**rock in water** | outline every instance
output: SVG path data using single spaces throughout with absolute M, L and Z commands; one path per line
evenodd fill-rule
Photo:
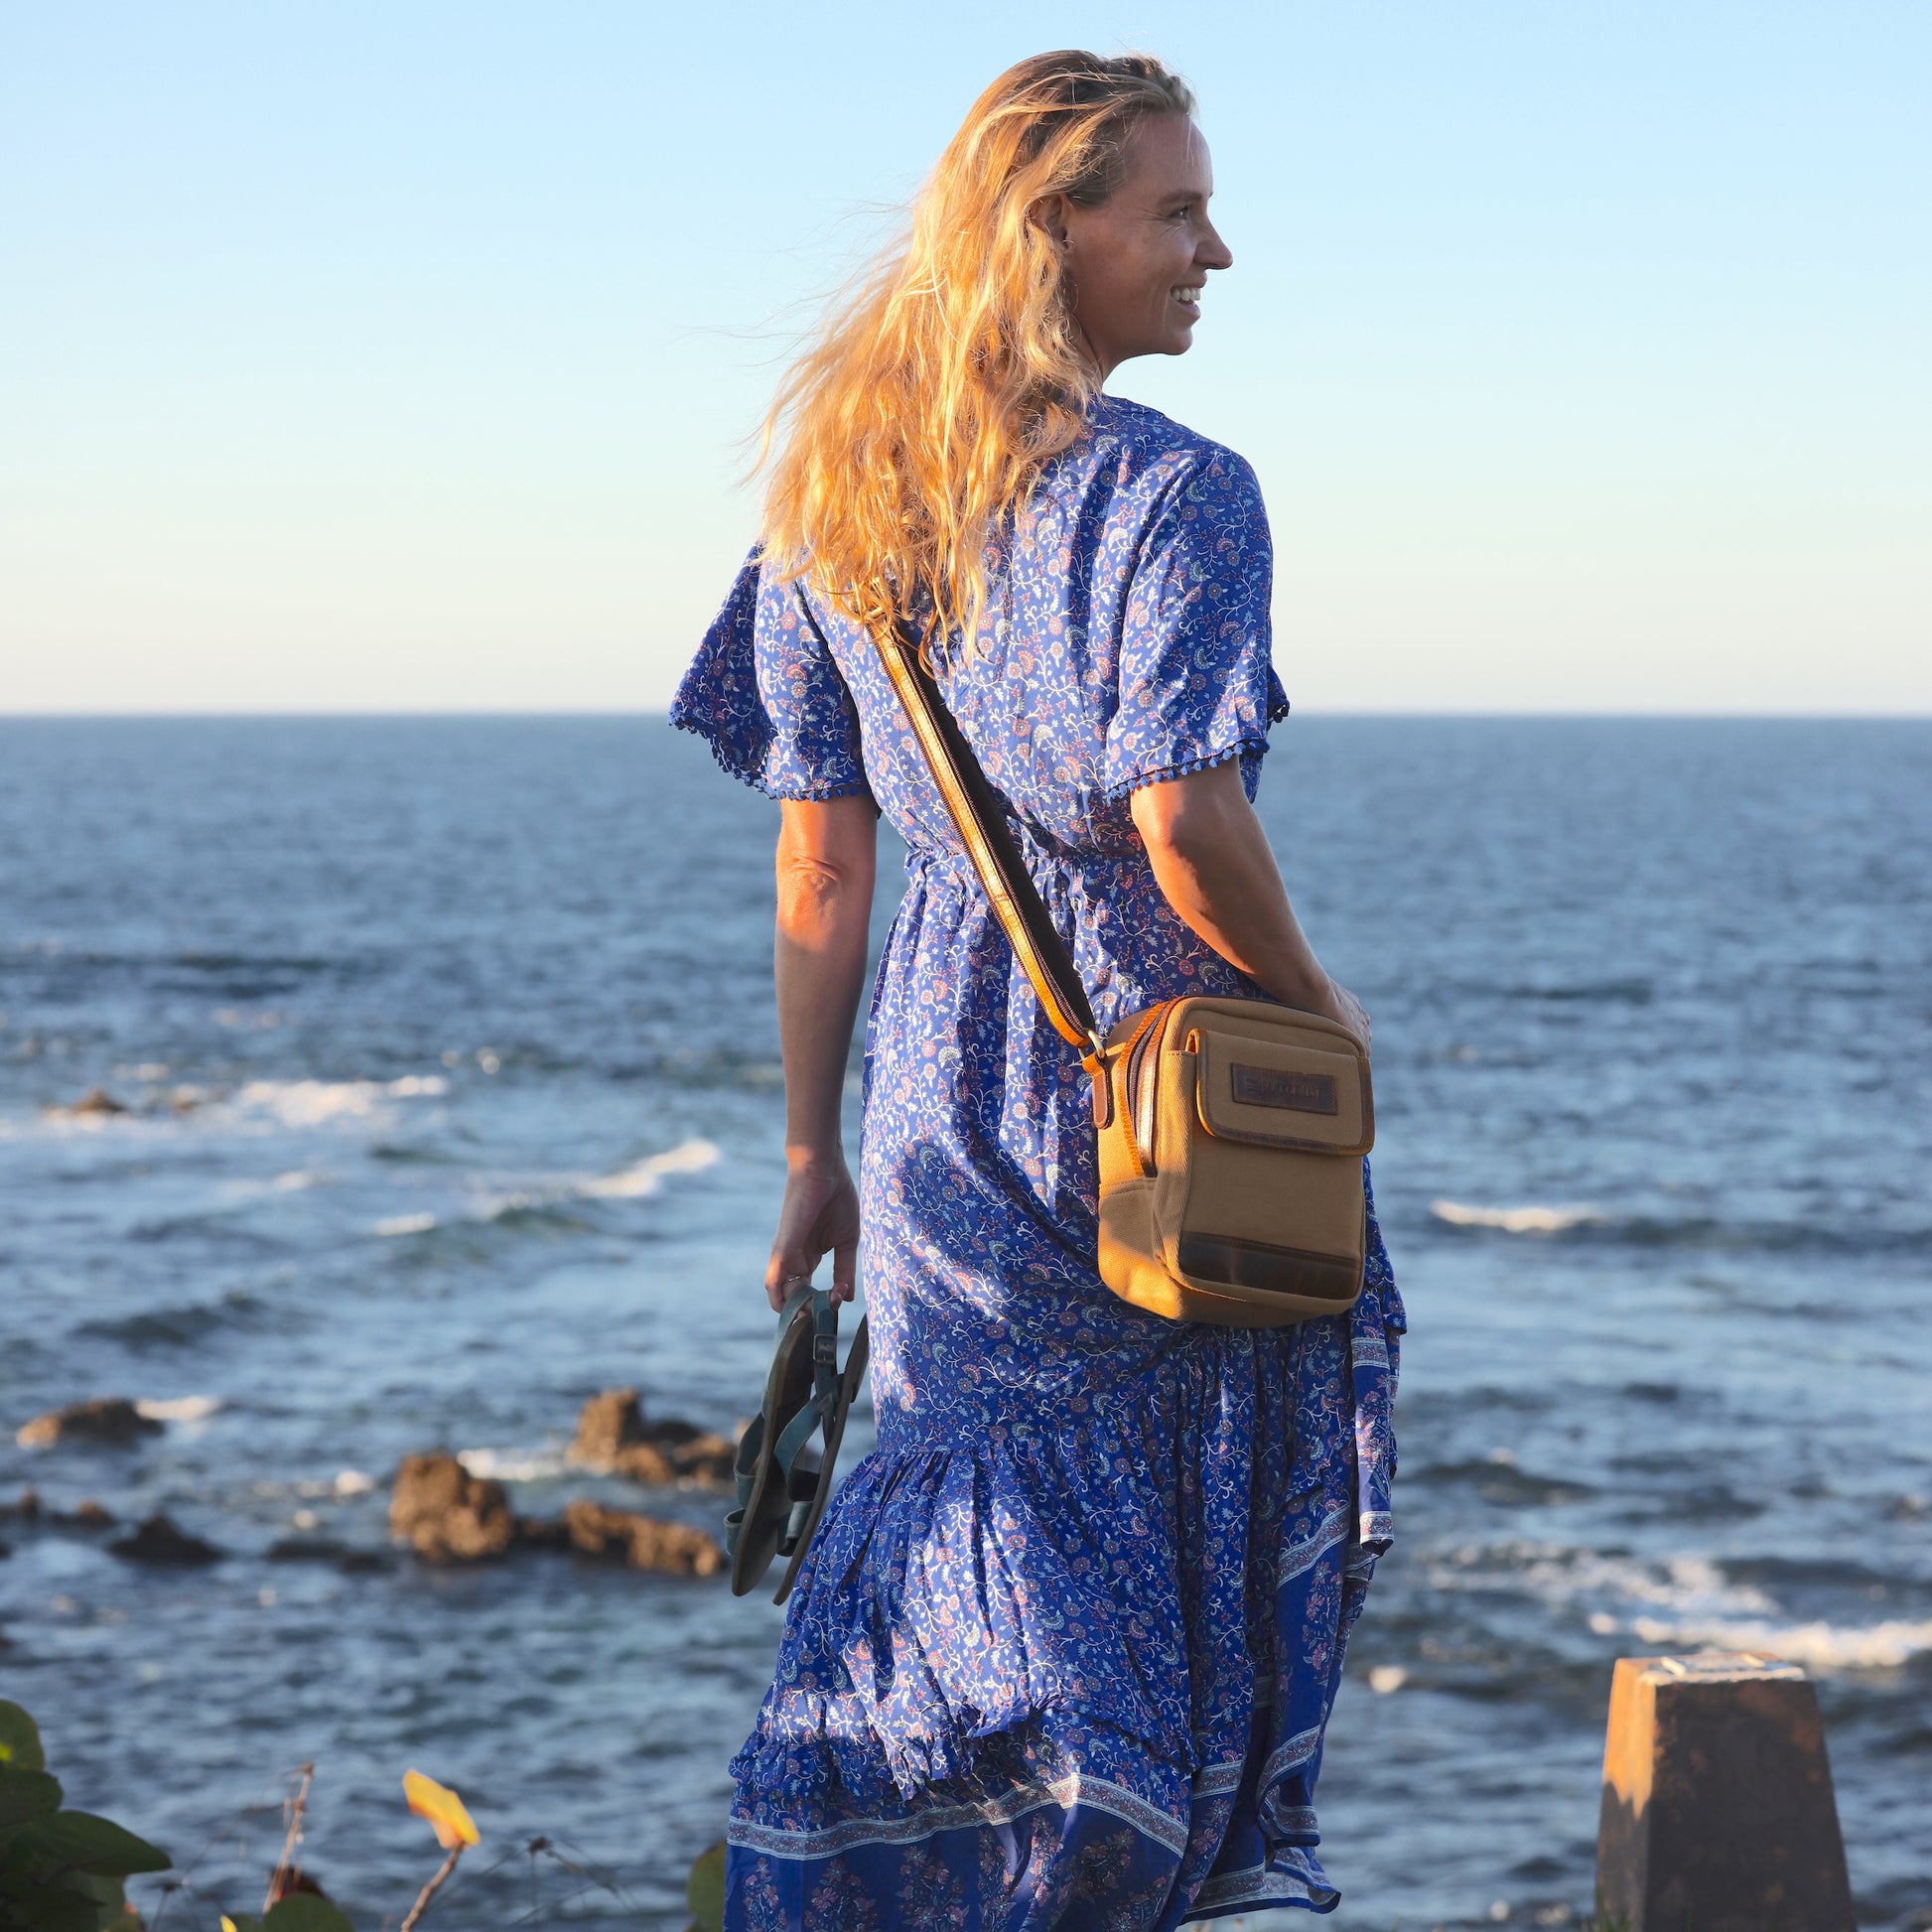
M 735 1446 L 723 1437 L 713 1433 L 698 1433 L 671 1450 L 671 1458 L 680 1476 L 709 1487 L 728 1489 L 732 1487 Z
M 63 1111 L 72 1117 L 107 1117 L 123 1115 L 129 1112 L 128 1107 L 114 1098 L 102 1087 L 97 1085 Z
M 22 1448 L 47 1448 L 74 1442 L 124 1447 L 146 1436 L 162 1433 L 163 1424 L 141 1414 L 131 1401 L 117 1397 L 91 1399 L 33 1419 L 18 1430 L 16 1441 Z
M 108 1545 L 109 1552 L 125 1560 L 159 1566 L 202 1566 L 221 1561 L 224 1553 L 216 1547 L 181 1530 L 163 1513 L 149 1518 L 130 1534 Z
M 634 1568 L 674 1575 L 709 1577 L 724 1569 L 724 1552 L 711 1537 L 691 1527 L 617 1509 L 588 1499 L 576 1499 L 566 1506 L 563 1522 L 572 1548 L 585 1555 L 622 1561 Z
M 585 1403 L 568 1456 L 571 1463 L 619 1474 L 640 1482 L 667 1485 L 684 1478 L 715 1486 L 730 1484 L 734 1449 L 724 1439 L 676 1418 L 646 1424 L 635 1388 L 607 1390 Z
M 647 1442 L 637 1391 L 633 1388 L 607 1390 L 586 1402 L 580 1414 L 576 1435 L 568 1453 L 568 1461 L 595 1468 L 611 1468 L 623 1449 Z
M 502 1483 L 471 1475 L 454 1455 L 441 1451 L 404 1457 L 394 1481 L 389 1518 L 391 1534 L 430 1562 L 468 1562 L 493 1560 L 505 1554 L 514 1538 L 515 1524 Z

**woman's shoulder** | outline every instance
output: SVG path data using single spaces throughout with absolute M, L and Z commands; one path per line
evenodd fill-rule
M 1243 496 L 1252 495 L 1259 508 L 1259 485 L 1251 465 L 1235 451 L 1150 406 L 1126 397 L 1104 394 L 1096 398 L 1090 410 L 1086 468 L 1097 480 L 1105 479 L 1114 488 L 1153 498 L 1208 480 Z

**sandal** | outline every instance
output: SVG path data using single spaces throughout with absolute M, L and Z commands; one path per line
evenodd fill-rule
M 735 1468 L 738 1507 L 726 1516 L 726 1549 L 732 1563 L 732 1591 L 742 1596 L 758 1586 L 777 1556 L 789 1560 L 773 1602 L 785 1602 L 826 1504 L 846 1418 L 864 1375 L 869 1351 L 867 1320 L 862 1316 L 842 1374 L 837 1367 L 837 1306 L 829 1294 L 802 1284 L 787 1299 L 778 1318 L 777 1340 L 760 1410 L 740 1439 Z M 806 1455 L 813 1434 L 822 1436 L 823 1450 L 814 1461 Z

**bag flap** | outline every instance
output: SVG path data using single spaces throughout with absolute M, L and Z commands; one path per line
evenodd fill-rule
M 1372 1097 L 1366 1061 L 1343 1038 L 1310 1030 L 1299 1038 L 1294 1028 L 1220 1027 L 1204 1017 L 1193 1031 L 1196 1043 L 1196 1104 L 1201 1126 L 1212 1138 L 1338 1155 L 1366 1155 L 1374 1141 Z

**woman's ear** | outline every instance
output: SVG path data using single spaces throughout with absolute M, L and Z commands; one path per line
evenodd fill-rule
M 1034 203 L 1029 210 L 1029 218 L 1044 232 L 1064 259 L 1070 246 L 1067 218 L 1068 203 L 1065 194 L 1054 192 Z

